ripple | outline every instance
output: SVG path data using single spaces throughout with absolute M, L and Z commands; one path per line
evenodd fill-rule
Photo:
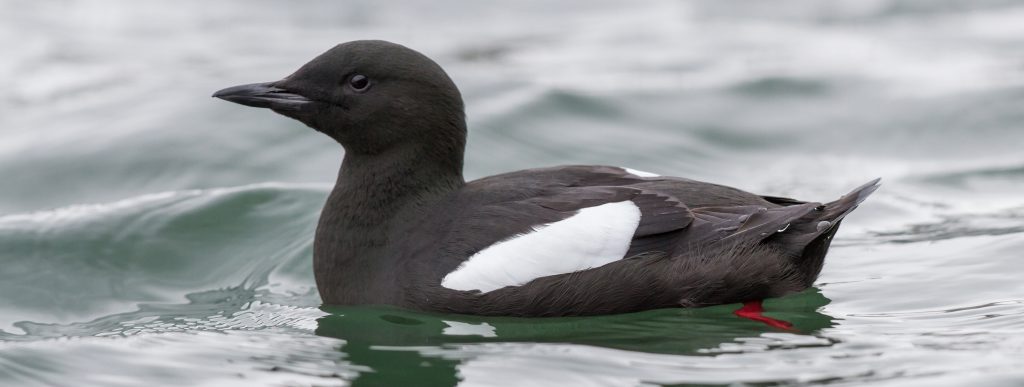
M 830 89 L 828 83 L 815 80 L 779 77 L 769 77 L 745 82 L 733 87 L 732 91 L 742 94 L 757 97 L 773 97 L 796 96 L 814 97 L 826 94 Z
M 43 211 L 29 213 L 0 215 L 0 231 L 4 228 L 18 228 L 19 224 L 30 223 L 52 223 L 112 216 L 126 212 L 153 211 L 164 205 L 173 203 L 180 200 L 186 200 L 201 197 L 220 197 L 255 192 L 312 191 L 325 191 L 330 189 L 333 185 L 325 184 L 306 184 L 267 182 L 234 187 L 172 191 L 148 194 L 109 203 L 93 204 L 79 204 Z
M 920 181 L 928 183 L 946 185 L 959 186 L 964 187 L 973 179 L 987 179 L 1000 180 L 1019 183 L 1021 177 L 1024 177 L 1024 164 L 1016 164 L 1012 165 L 990 165 L 956 171 L 944 171 L 931 173 L 917 178 Z
M 0 342 L 47 340 L 57 338 L 127 336 L 174 332 L 253 330 L 272 328 L 312 332 L 317 327 L 316 320 L 326 315 L 316 308 L 274 304 L 265 302 L 268 291 L 240 287 L 191 293 L 186 296 L 191 302 L 184 304 L 141 304 L 136 311 L 110 315 L 86 322 L 67 324 L 50 324 L 25 321 L 18 322 L 13 325 L 25 332 L 21 336 L 0 331 Z
M 995 236 L 1013 234 L 1024 232 L 1024 207 L 1020 207 L 1002 210 L 994 213 L 978 214 L 947 214 L 939 215 L 940 220 L 936 222 L 907 225 L 905 229 L 893 231 L 878 231 L 870 233 L 872 239 L 880 238 L 885 241 L 892 243 L 911 243 L 977 236 Z
M 337 351 L 338 341 L 288 331 L 262 330 L 258 331 L 229 331 L 221 333 L 198 331 L 153 334 L 116 338 L 87 338 L 65 339 L 52 342 L 0 343 L 0 382 L 6 385 L 31 386 L 66 385 L 69 375 L 74 375 L 77 386 L 138 386 L 138 380 L 144 379 L 159 385 L 228 386 L 275 385 L 311 385 L 340 386 L 349 385 L 345 380 L 367 370 L 363 367 L 350 365 L 344 359 L 344 354 Z

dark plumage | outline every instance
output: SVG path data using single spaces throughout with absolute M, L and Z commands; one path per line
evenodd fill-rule
M 824 204 L 762 196 L 723 186 L 674 177 L 648 177 L 614 166 L 567 166 L 512 172 L 465 183 L 462 174 L 466 129 L 461 94 L 443 70 L 430 59 L 406 47 L 382 41 L 354 41 L 334 47 L 281 81 L 239 86 L 219 91 L 213 96 L 250 106 L 267 108 L 300 121 L 338 141 L 347 150 L 336 184 L 323 210 L 315 236 L 314 271 L 321 296 L 326 304 L 389 304 L 413 309 L 487 315 L 545 316 L 610 314 L 657 308 L 703 306 L 775 297 L 803 290 L 814 283 L 840 221 L 878 187 L 875 179 L 840 199 Z M 612 203 L 627 204 L 615 213 L 629 220 L 633 207 L 640 212 L 616 260 L 516 283 L 516 274 L 497 273 L 507 287 L 464 289 L 442 283 L 452 272 L 469 267 L 467 260 L 493 246 L 527 234 L 554 233 L 543 226 L 568 220 L 588 209 Z M 542 262 L 506 254 L 499 258 L 508 265 L 555 265 L 559 255 Z M 532 245 L 546 253 L 563 251 L 559 243 Z M 470 274 L 498 270 L 489 266 L 474 266 Z M 579 237 L 593 237 L 586 229 Z M 617 216 L 606 222 L 623 222 Z

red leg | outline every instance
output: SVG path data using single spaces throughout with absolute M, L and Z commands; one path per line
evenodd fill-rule
M 744 302 L 743 307 L 735 311 L 734 314 L 740 317 L 760 322 L 773 327 L 785 330 L 793 330 L 792 323 L 785 321 L 772 318 L 763 315 L 764 307 L 763 309 L 762 300 L 755 301 Z

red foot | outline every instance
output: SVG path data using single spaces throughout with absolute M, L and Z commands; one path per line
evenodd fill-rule
M 793 330 L 792 326 L 793 324 L 789 322 L 768 317 L 762 314 L 764 310 L 761 299 L 756 301 L 752 301 L 744 302 L 744 306 L 734 312 L 734 314 L 740 317 L 760 322 L 773 327 L 785 330 Z

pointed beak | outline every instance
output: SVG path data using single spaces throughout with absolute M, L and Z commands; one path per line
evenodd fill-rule
M 212 97 L 252 107 L 267 108 L 277 111 L 286 112 L 299 112 L 313 105 L 313 100 L 296 93 L 275 86 L 276 82 L 241 85 L 227 88 L 215 92 Z

